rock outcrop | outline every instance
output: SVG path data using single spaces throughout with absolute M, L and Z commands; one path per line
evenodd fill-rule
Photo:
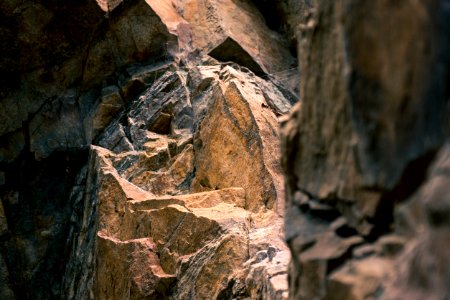
M 107 0 L 53 1 L 7 0 L 0 2 L 0 299 L 426 299 L 448 299 L 450 294 L 449 244 L 450 120 L 450 6 L 447 0 L 396 1 L 324 0 Z
M 283 240 L 284 186 L 281 172 L 278 117 L 286 113 L 297 100 L 296 59 L 289 50 L 289 43 L 283 32 L 271 29 L 256 3 L 249 1 L 190 1 L 160 0 L 51 2 L 7 1 L 0 3 L 0 34 L 2 54 L 0 62 L 0 200 L 0 299 L 214 299 L 245 298 L 285 299 L 287 295 L 287 266 L 290 256 Z
M 188 70 L 169 64 L 164 70 L 163 75 L 137 97 L 105 130 L 98 138 L 98 146 L 92 146 L 87 170 L 85 187 L 74 202 L 84 201 L 84 210 L 72 217 L 82 228 L 72 231 L 73 243 L 62 291 L 71 299 L 171 298 L 176 299 L 257 298 L 284 299 L 287 292 L 287 267 L 289 253 L 282 240 L 282 208 L 275 209 L 276 203 L 283 201 L 284 195 L 279 159 L 278 122 L 253 74 L 239 69 L 239 65 L 201 65 Z M 271 103 L 285 103 L 281 110 L 290 103 L 280 95 L 278 99 L 272 99 Z M 154 68 L 146 68 L 151 72 L 156 72 Z
M 429 1 L 389 3 L 385 1 L 292 1 L 299 8 L 309 8 L 297 18 L 302 103 L 297 105 L 283 127 L 283 159 L 287 186 L 286 238 L 292 253 L 290 272 L 290 299 L 444 299 L 449 297 L 449 256 L 440 250 L 448 247 L 447 206 L 449 202 L 448 169 L 449 108 L 450 46 L 448 38 L 450 30 L 450 10 L 447 1 Z

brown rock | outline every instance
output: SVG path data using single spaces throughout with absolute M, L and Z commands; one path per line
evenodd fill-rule
M 394 270 L 393 261 L 377 258 L 366 258 L 368 259 L 357 261 L 353 261 L 348 265 L 330 275 L 327 288 L 327 294 L 324 299 L 357 299 L 378 298 L 382 290 L 382 283 L 390 278 Z
M 417 115 L 414 111 L 428 111 L 429 107 L 424 92 L 435 85 L 431 82 L 419 79 L 427 74 L 424 70 L 432 70 L 428 62 L 435 54 L 431 53 L 427 56 L 408 52 L 411 58 L 407 58 L 403 42 L 395 43 L 383 46 L 391 35 L 405 36 L 404 44 L 415 41 L 421 48 L 424 35 L 420 25 L 400 26 L 395 33 L 385 24 L 376 31 L 371 31 L 382 13 L 382 4 L 377 2 L 375 10 L 361 6 L 361 14 L 368 11 L 375 12 L 372 18 L 349 17 L 342 27 L 337 23 L 321 24 L 317 18 L 319 12 L 305 25 L 303 37 L 300 43 L 301 51 L 309 51 L 310 44 L 317 34 L 334 45 L 330 48 L 317 44 L 318 50 L 302 57 L 301 65 L 302 73 L 305 79 L 302 83 L 302 99 L 318 99 L 317 101 L 307 100 L 302 103 L 302 109 L 295 122 L 300 126 L 293 130 L 298 132 L 291 146 L 300 149 L 296 154 L 296 166 L 292 168 L 287 167 L 293 178 L 300 178 L 295 184 L 300 188 L 322 199 L 335 197 L 357 201 L 356 209 L 367 215 L 372 214 L 378 207 L 381 195 L 370 191 L 369 187 L 390 190 L 400 184 L 402 172 L 410 162 L 421 157 L 426 160 L 428 151 L 432 151 L 442 143 L 444 134 L 438 134 L 441 122 L 433 123 L 435 130 L 424 123 L 423 114 L 416 121 Z M 329 20 L 340 20 L 339 16 L 357 14 L 358 4 L 352 12 L 345 10 L 352 6 L 339 6 L 334 4 L 320 3 L 314 10 L 327 12 Z M 395 11 L 389 11 L 400 22 L 412 22 L 408 8 L 399 6 Z M 374 107 L 366 105 L 367 98 L 363 94 L 367 86 L 375 87 L 377 92 L 372 92 Z M 417 61 L 417 66 L 413 69 L 396 67 L 400 59 Z M 341 59 L 344 55 L 350 55 L 351 74 L 343 73 L 347 62 Z M 405 103 L 405 112 L 400 119 L 395 116 L 401 103 Z M 322 60 L 334 57 L 327 68 L 318 69 L 315 64 L 325 66 Z M 363 36 L 367 38 L 365 45 L 370 45 L 369 40 L 378 47 L 361 46 L 359 38 Z M 417 137 L 420 133 L 423 137 L 430 136 L 428 144 L 421 144 Z M 410 121 L 416 124 L 417 134 L 411 134 Z M 405 136 L 405 142 L 399 145 L 394 137 Z M 410 75 L 417 84 L 409 85 L 406 79 Z M 344 75 L 354 81 L 347 86 Z M 439 121 L 445 119 L 443 113 L 437 113 Z M 326 178 L 319 186 L 315 178 Z M 388 78 L 395 77 L 398 82 L 394 84 Z M 343 44 L 349 42 L 348 54 Z M 411 94 L 412 101 L 402 101 Z M 433 22 L 430 20 L 421 18 L 421 22 Z M 370 208 L 363 207 L 368 203 L 372 203 Z M 399 125 L 394 127 L 394 118 Z M 365 20 L 361 24 L 357 24 L 358 20 Z M 300 132 L 298 128 L 309 128 Z M 357 34 L 352 28 L 358 28 Z
M 394 299 L 400 295 L 413 299 L 425 298 L 434 299 L 445 298 L 449 291 L 450 270 L 448 266 L 450 259 L 449 255 L 445 252 L 450 234 L 450 229 L 448 221 L 448 216 L 450 204 L 448 197 L 443 196 L 449 188 L 450 150 L 448 143 L 442 148 L 430 169 L 428 179 L 413 197 L 401 207 L 402 214 L 407 215 L 402 218 L 409 223 L 398 223 L 397 227 L 400 232 L 407 232 L 410 239 L 406 244 L 403 251 L 399 253 L 398 264 L 398 269 L 395 275 L 396 279 L 387 284 L 388 288 L 384 299 Z M 409 227 L 406 231 L 405 226 Z
M 99 137 L 100 144 L 108 149 L 92 145 L 86 192 L 83 226 L 73 247 L 67 275 L 80 280 L 68 281 L 65 286 L 71 298 L 80 298 L 92 293 L 93 297 L 121 297 L 128 294 L 132 299 L 144 297 L 184 299 L 191 297 L 198 299 L 243 297 L 285 299 L 287 291 L 287 275 L 288 251 L 282 240 L 281 206 L 276 210 L 270 210 L 283 194 L 282 182 L 278 162 L 277 120 L 253 76 L 237 70 L 230 66 L 206 66 L 190 70 L 189 89 L 183 72 L 168 66 L 165 73 L 158 78 L 137 99 L 133 100 L 119 118 L 114 119 Z M 214 188 L 198 186 L 204 176 L 211 182 L 219 182 Z M 280 92 L 275 98 L 278 105 L 289 103 Z M 191 102 L 190 91 L 195 91 L 200 97 Z M 131 151 L 121 146 L 124 140 L 130 142 Z M 266 208 L 263 199 L 267 193 L 270 198 Z M 148 269 L 138 268 L 138 264 L 147 264 Z M 113 275 L 101 276 L 105 274 L 126 274 L 121 277 Z M 226 155 L 231 149 L 235 156 Z M 214 98 L 206 97 L 210 91 Z M 233 141 L 230 146 L 223 141 Z
M 192 185 L 193 189 L 198 191 L 211 189 L 240 186 L 246 190 L 247 205 L 250 210 L 255 211 L 264 206 L 272 208 L 278 197 L 282 197 L 283 193 L 281 178 L 277 175 L 279 171 L 276 165 L 278 148 L 278 143 L 276 139 L 277 122 L 272 112 L 268 113 L 261 109 L 261 104 L 265 103 L 264 97 L 256 92 L 252 85 L 243 85 L 239 81 L 242 76 L 227 66 L 222 72 L 230 78 L 229 83 L 214 89 L 212 108 L 200 126 L 199 133 L 194 142 L 196 149 L 196 177 Z
M 190 25 L 192 29 L 192 39 L 194 47 L 209 52 L 225 41 L 229 42 L 242 53 L 241 48 L 249 55 L 264 72 L 274 73 L 288 69 L 292 67 L 293 59 L 286 47 L 287 43 L 282 36 L 268 28 L 263 18 L 251 2 L 241 1 L 200 1 L 194 0 L 186 1 L 172 0 L 175 6 L 182 16 Z M 240 55 L 232 51 L 234 57 Z M 238 45 L 234 44 L 234 40 Z
M 119 111 L 123 108 L 124 102 L 119 92 L 119 88 L 116 86 L 110 86 L 102 89 L 102 95 L 98 103 L 95 108 L 91 109 L 89 115 L 84 118 L 84 125 L 86 137 L 86 141 L 92 142 L 96 137 L 110 122 Z
M 437 83 L 446 81 L 448 77 L 449 45 L 445 40 L 450 28 L 437 20 L 450 17 L 448 7 L 438 1 L 426 1 L 414 7 L 403 3 L 393 7 L 385 1 L 373 1 L 369 3 L 358 1 L 290 1 L 293 10 L 302 13 L 288 18 L 297 32 L 299 57 L 301 73 L 300 94 L 302 101 L 283 122 L 283 162 L 286 175 L 287 211 L 285 219 L 286 236 L 292 255 L 290 270 L 290 299 L 425 299 L 442 299 L 448 296 L 448 267 L 448 256 L 436 249 L 446 248 L 448 203 L 441 195 L 446 195 L 448 181 L 444 175 L 437 175 L 435 167 L 427 180 L 426 175 L 438 149 L 443 151 L 437 163 L 445 170 L 445 142 L 448 137 L 448 89 Z M 350 254 L 351 246 L 335 240 L 349 240 L 360 246 Z
M 247 298 L 286 298 L 288 252 L 282 240 L 283 184 L 279 165 L 278 116 L 288 111 L 295 98 L 283 85 L 282 77 L 255 77 L 246 66 L 262 75 L 286 70 L 294 60 L 281 33 L 270 30 L 252 2 L 220 1 L 97 1 L 106 13 L 105 18 L 95 3 L 54 3 L 7 0 L 0 3 L 0 14 L 5 20 L 0 26 L 1 52 L 0 75 L 0 175 L 5 169 L 7 180 L 0 188 L 7 221 L 0 221 L 2 238 L 0 249 L 6 261 L 0 265 L 2 298 L 9 298 L 11 281 L 17 298 L 66 298 L 71 299 L 114 298 Z M 227 48 L 233 62 L 221 64 L 205 54 L 217 47 Z M 205 177 L 215 185 L 204 189 L 197 184 Z M 89 163 L 76 175 L 90 149 Z M 229 131 L 216 131 L 215 120 L 219 126 L 230 126 Z M 233 45 L 219 45 L 223 40 L 234 41 Z M 198 16 L 192 15 L 194 6 L 200 8 Z M 208 158 L 215 146 L 221 151 Z M 232 150 L 233 157 L 221 150 Z M 245 61 L 239 60 L 244 53 L 248 56 Z M 220 170 L 221 159 L 226 167 Z M 213 34 L 201 37 L 206 31 Z
M 152 299 L 157 299 L 165 296 L 175 281 L 175 276 L 167 274 L 162 270 L 158 256 L 155 252 L 155 246 L 150 239 L 140 239 L 125 241 L 125 242 L 103 235 L 100 231 L 97 241 L 97 251 L 102 254 L 97 256 L 96 271 L 103 276 L 97 277 L 97 297 L 102 299 L 107 298 L 114 298 L 118 299 L 128 297 L 135 299 L 143 298 Z

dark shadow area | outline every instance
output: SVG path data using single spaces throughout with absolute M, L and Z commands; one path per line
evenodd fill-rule
M 73 207 L 69 200 L 71 191 L 74 185 L 76 175 L 87 161 L 88 154 L 86 150 L 77 150 L 79 151 L 55 152 L 49 157 L 41 161 L 36 161 L 31 153 L 24 154 L 14 163 L 1 165 L 0 168 L 5 171 L 6 182 L 0 189 L 0 193 L 8 225 L 6 233 L 0 239 L 0 251 L 5 260 L 5 264 L 9 275 L 9 285 L 15 295 L 16 299 L 61 299 L 60 288 L 70 249 L 67 239 L 69 235 L 70 223 Z

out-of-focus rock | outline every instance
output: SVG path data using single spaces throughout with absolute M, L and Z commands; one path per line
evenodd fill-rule
M 419 299 L 425 297 L 429 299 L 441 299 L 447 297 L 449 290 L 450 271 L 449 266 L 450 258 L 444 249 L 446 248 L 449 240 L 450 230 L 448 219 L 450 208 L 450 201 L 447 195 L 450 181 L 450 146 L 448 142 L 442 148 L 431 168 L 427 179 L 410 201 L 403 204 L 399 207 L 397 228 L 399 232 L 406 233 L 410 240 L 405 244 L 404 251 L 400 252 L 397 263 L 398 269 L 393 280 L 388 285 L 385 299 L 392 299 L 403 297 L 410 299 Z
M 423 298 L 436 299 L 448 297 L 448 276 L 448 265 L 448 256 L 436 250 L 444 248 L 446 202 L 442 195 L 446 194 L 445 176 L 437 178 L 433 170 L 427 180 L 427 172 L 440 148 L 444 153 L 447 146 L 443 146 L 448 137 L 449 91 L 445 83 L 449 77 L 450 46 L 448 42 L 450 9 L 448 5 L 438 1 L 425 1 L 415 5 L 403 3 L 393 6 L 384 1 L 363 2 L 359 1 L 290 1 L 294 9 L 306 10 L 295 18 L 296 37 L 298 41 L 299 67 L 301 71 L 300 92 L 301 103 L 293 109 L 288 119 L 283 121 L 283 160 L 287 185 L 286 238 L 293 256 L 290 268 L 290 298 L 295 299 L 376 299 Z M 428 189 L 426 196 L 420 192 L 421 197 L 415 194 L 418 189 Z M 335 243 L 336 239 L 353 242 L 349 244 Z M 440 270 L 425 275 L 434 266 Z M 426 206 L 434 206 L 433 213 L 427 211 Z M 314 259 L 306 260 L 312 252 Z M 433 219 L 440 225 L 434 226 Z

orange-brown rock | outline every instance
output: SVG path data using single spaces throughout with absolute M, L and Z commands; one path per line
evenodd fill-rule
M 0 298 L 75 299 L 207 299 L 218 298 L 285 299 L 287 295 L 287 268 L 289 253 L 283 241 L 284 188 L 279 164 L 278 117 L 287 112 L 296 100 L 291 83 L 296 81 L 295 61 L 282 30 L 268 21 L 253 1 L 197 1 L 153 0 L 123 1 L 107 0 L 72 2 L 6 0 L 0 4 L 0 34 L 1 44 L 0 75 L 0 209 Z
M 260 207 L 272 208 L 278 199 L 283 199 L 283 190 L 278 163 L 279 157 L 279 144 L 277 138 L 278 125 L 275 115 L 269 112 L 267 103 L 260 89 L 256 85 L 240 83 L 251 81 L 250 77 L 239 73 L 229 66 L 221 70 L 220 76 L 229 79 L 225 82 L 218 84 L 212 92 L 212 103 L 208 113 L 200 125 L 198 134 L 194 140 L 196 156 L 196 176 L 192 186 L 194 190 L 203 190 L 237 186 L 243 187 L 246 192 L 247 208 L 256 212 Z
M 228 38 L 230 38 L 238 44 L 248 53 L 264 72 L 273 73 L 283 71 L 292 67 L 293 59 L 287 49 L 287 42 L 282 36 L 268 28 L 263 17 L 250 1 L 236 1 L 226 0 L 214 1 L 210 0 L 204 1 L 192 0 L 186 1 L 172 0 L 174 5 L 187 22 L 191 25 L 193 38 L 193 47 L 200 49 L 204 49 L 208 52 L 212 50 Z
M 285 299 L 287 291 L 287 266 L 289 254 L 282 240 L 282 207 L 283 189 L 279 159 L 278 123 L 275 111 L 282 111 L 290 105 L 280 91 L 269 94 L 263 92 L 253 74 L 240 71 L 237 65 L 198 66 L 186 71 L 167 66 L 165 73 L 131 103 L 123 115 L 113 121 L 99 137 L 99 146 L 91 146 L 89 171 L 84 206 L 83 227 L 73 248 L 67 274 L 80 280 L 66 283 L 69 298 L 120 298 L 127 294 L 131 298 L 215 299 L 237 297 Z M 82 260 L 89 253 L 83 267 L 74 269 Z M 120 140 L 112 132 L 122 132 Z

